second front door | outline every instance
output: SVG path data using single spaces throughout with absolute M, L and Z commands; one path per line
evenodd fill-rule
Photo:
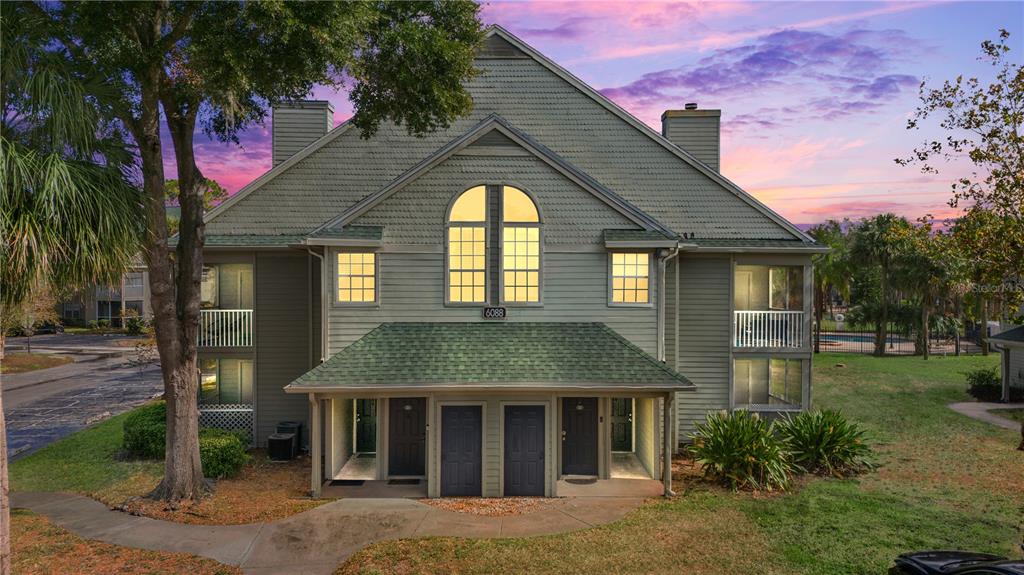
M 388 449 L 388 474 L 394 476 L 421 476 L 425 474 L 426 418 L 425 408 L 426 402 L 425 398 L 390 398 L 389 402 Z

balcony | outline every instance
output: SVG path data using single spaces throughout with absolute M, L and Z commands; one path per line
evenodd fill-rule
M 736 310 L 734 314 L 735 330 L 735 347 L 752 348 L 799 348 L 803 346 L 804 338 L 804 311 L 752 310 Z
M 249 309 L 201 309 L 198 343 L 198 347 L 247 347 L 252 346 L 253 336 L 253 310 Z

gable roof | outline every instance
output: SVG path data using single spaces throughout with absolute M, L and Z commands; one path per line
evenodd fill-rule
M 446 387 L 462 389 L 531 388 L 609 388 L 671 391 L 696 388 L 689 380 L 601 323 L 498 322 L 445 322 L 441 323 L 384 323 L 284 388 L 292 393 L 371 388 Z
M 488 135 L 496 132 L 546 163 L 566 177 L 640 226 L 673 236 L 672 230 L 604 186 L 550 150 L 515 128 L 499 115 L 492 113 L 466 133 L 456 138 L 393 180 L 383 188 L 361 200 L 341 214 L 313 230 L 312 235 L 331 228 L 347 224 L 374 207 L 456 153 Z
M 990 336 L 989 341 L 998 343 L 1009 344 L 1015 346 L 1024 346 L 1024 326 L 1021 326 Z
M 796 239 L 809 243 L 811 239 L 746 193 L 579 80 L 501 28 L 493 26 L 487 37 L 508 43 L 511 48 L 477 61 L 485 73 L 470 82 L 476 109 L 469 117 L 455 120 L 451 128 L 414 138 L 406 134 L 404 128 L 384 124 L 374 139 L 360 140 L 347 121 L 241 190 L 206 216 L 212 234 L 300 234 L 323 220 L 321 214 L 341 214 L 414 167 L 412 162 L 450 144 L 451 134 L 469 130 L 490 112 L 503 114 L 534 142 L 542 142 L 565 162 L 650 216 L 677 234 L 707 238 Z

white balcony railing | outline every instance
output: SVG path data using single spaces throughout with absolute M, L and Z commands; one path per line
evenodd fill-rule
M 803 346 L 804 336 L 804 311 L 771 311 L 735 310 L 735 347 L 777 348 L 797 348 Z
M 246 347 L 252 345 L 253 331 L 253 310 L 243 309 L 209 309 L 201 311 L 198 342 L 199 347 Z

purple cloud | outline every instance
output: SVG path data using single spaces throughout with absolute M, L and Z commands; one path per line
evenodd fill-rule
M 586 35 L 587 31 L 585 25 L 592 19 L 587 17 L 572 17 L 564 20 L 557 26 L 550 28 L 519 28 L 518 31 L 524 36 L 538 38 L 567 39 L 575 39 Z
M 909 47 L 917 44 L 900 30 L 857 30 L 836 34 L 790 29 L 772 33 L 758 38 L 745 45 L 717 50 L 694 64 L 648 73 L 628 84 L 601 90 L 607 96 L 636 107 L 651 107 L 681 100 L 716 100 L 762 93 L 778 88 L 800 86 L 805 100 L 785 111 L 775 110 L 770 120 L 775 126 L 788 116 L 794 119 L 812 117 L 831 119 L 858 113 L 871 113 L 887 101 L 918 85 L 918 79 L 911 75 L 891 72 Z M 765 126 L 762 113 L 733 120 L 735 126 L 748 125 Z

